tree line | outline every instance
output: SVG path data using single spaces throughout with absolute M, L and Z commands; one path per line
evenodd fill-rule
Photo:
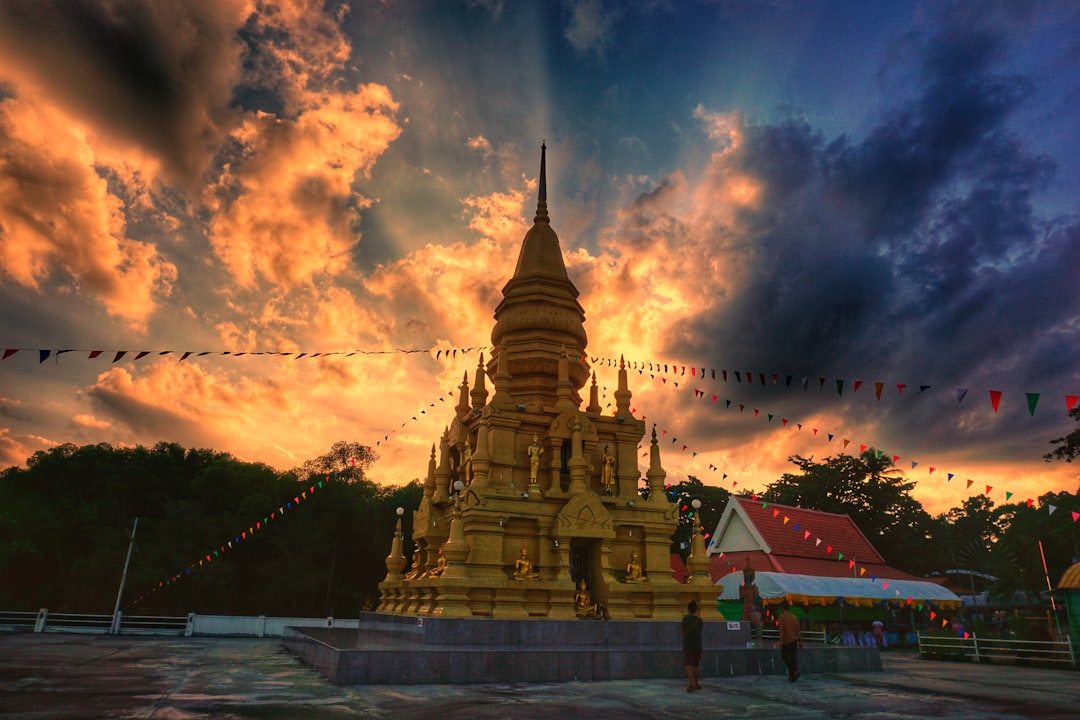
M 294 616 L 354 615 L 361 607 L 373 608 L 397 517 L 395 507 L 416 508 L 423 490 L 416 482 L 400 487 L 381 487 L 364 476 L 377 456 L 360 444 L 339 442 L 326 455 L 283 473 L 263 464 L 240 461 L 226 453 L 163 442 L 153 447 L 116 448 L 104 443 L 80 447 L 67 444 L 33 454 L 25 468 L 11 467 L 0 472 L 0 607 L 8 609 L 112 613 L 134 520 L 140 518 L 121 609 L 136 614 L 182 615 L 188 613 Z M 282 516 L 228 548 L 227 544 L 320 480 L 323 486 Z
M 418 481 L 395 487 L 380 486 L 365 477 L 377 457 L 366 445 L 336 442 L 327 454 L 286 472 L 235 458 L 226 453 L 162 442 L 152 448 L 63 445 L 33 454 L 25 468 L 11 467 L 0 472 L 0 609 L 112 613 L 134 518 L 140 519 L 122 609 L 139 614 L 176 615 L 194 613 L 304 616 L 347 615 L 375 606 L 399 507 L 417 508 L 424 489 Z M 974 495 L 947 512 L 932 518 L 911 494 L 915 482 L 905 479 L 889 458 L 868 450 L 859 455 L 840 454 L 820 461 L 795 455 L 789 458 L 799 471 L 784 474 L 758 494 L 760 500 L 849 515 L 890 565 L 921 577 L 959 568 L 997 576 L 999 595 L 1024 594 L 1034 603 L 1047 586 L 1038 544 L 1041 540 L 1051 583 L 1080 558 L 1080 525 L 1063 515 L 1080 508 L 1080 493 L 1046 493 L 1031 507 L 1024 501 L 997 506 L 985 495 Z M 681 521 L 672 539 L 672 551 L 687 556 L 692 526 L 699 518 L 708 533 L 715 528 L 730 493 L 692 477 L 665 490 L 680 505 Z M 323 487 L 283 516 L 221 553 L 221 547 L 320 480 Z M 1080 430 L 1051 442 L 1057 446 L 1045 459 L 1071 461 L 1080 455 Z M 405 556 L 412 554 L 410 512 L 404 513 Z M 1050 516 L 1047 504 L 1062 507 L 1062 515 Z

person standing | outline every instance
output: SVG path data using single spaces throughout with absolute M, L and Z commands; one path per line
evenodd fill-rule
M 797 657 L 798 649 L 801 642 L 801 634 L 799 621 L 791 611 L 789 605 L 785 602 L 778 621 L 781 653 L 782 659 L 787 667 L 790 681 L 795 683 L 800 675 Z
M 700 664 L 703 648 L 702 636 L 703 628 L 703 621 L 697 614 L 698 607 L 696 601 L 692 600 L 687 605 L 688 614 L 683 617 L 681 625 L 683 648 L 684 662 L 689 682 L 688 692 L 700 690 L 699 680 L 700 676 Z

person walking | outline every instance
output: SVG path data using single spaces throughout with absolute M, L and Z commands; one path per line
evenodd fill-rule
M 788 603 L 785 602 L 778 620 L 781 653 L 782 659 L 788 669 L 789 680 L 793 682 L 797 681 L 800 675 L 797 657 L 798 649 L 801 642 L 801 634 L 799 621 L 791 611 Z
M 697 614 L 698 607 L 696 601 L 692 600 L 687 605 L 688 614 L 683 617 L 681 625 L 684 661 L 689 684 L 686 692 L 693 692 L 701 689 L 699 684 L 700 672 L 700 664 L 703 648 L 702 634 L 703 630 L 703 621 Z

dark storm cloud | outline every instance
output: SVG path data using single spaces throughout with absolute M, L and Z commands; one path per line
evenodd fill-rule
M 196 181 L 209 158 L 208 147 L 215 145 L 229 123 L 231 90 L 238 68 L 239 49 L 233 28 L 236 21 L 234 3 L 150 3 L 137 0 L 106 2 L 99 0 L 9 0 L 0 4 L 0 76 L 14 74 L 17 80 L 27 77 L 47 88 L 53 98 L 106 134 L 124 144 L 135 144 L 160 159 L 167 170 L 185 182 Z
M 1026 391 L 1048 392 L 1047 404 L 1076 389 L 1077 370 L 1067 362 L 1046 362 L 1047 357 L 1075 358 L 1080 351 L 1080 296 L 1075 279 L 1080 229 L 1066 220 L 1046 223 L 1033 213 L 1032 196 L 1047 187 L 1055 168 L 1049 159 L 1033 155 L 1007 122 L 1036 89 L 1031 78 L 996 74 L 997 62 L 1007 54 L 1007 25 L 992 32 L 983 21 L 966 27 L 954 16 L 937 36 L 918 43 L 917 95 L 896 107 L 860 141 L 844 136 L 827 143 L 804 122 L 750 126 L 728 163 L 763 183 L 761 201 L 740 215 L 753 246 L 747 256 L 749 280 L 734 295 L 670 331 L 668 349 L 737 368 L 801 376 L 839 378 L 855 379 L 932 385 L 945 394 L 962 385 L 978 389 L 985 404 L 986 388 L 1005 389 L 1019 406 Z M 943 444 L 958 434 L 958 415 L 926 402 L 884 410 L 908 416 L 907 431 Z M 820 402 L 789 395 L 787 401 L 806 411 L 820 409 Z M 1027 431 L 1034 437 L 1047 437 L 1045 412 L 1041 429 Z

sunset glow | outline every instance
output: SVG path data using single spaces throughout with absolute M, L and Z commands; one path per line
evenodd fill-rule
M 656 424 L 667 473 L 733 489 L 759 489 L 793 467 L 789 455 L 824 457 L 869 446 L 894 456 L 929 512 L 941 512 L 990 487 L 995 503 L 1077 488 L 1076 467 L 1041 459 L 1072 428 L 1066 397 L 1080 395 L 1080 103 L 1080 10 L 1069 4 L 809 3 L 417 2 L 97 0 L 74 4 L 15 0 L 0 3 L 0 347 L 16 351 L 0 362 L 0 464 L 8 467 L 57 444 L 178 442 L 288 469 L 345 440 L 378 447 L 371 479 L 394 485 L 425 475 L 429 453 L 490 341 L 494 313 L 535 210 L 541 140 L 547 141 L 548 207 L 587 321 L 588 352 L 606 403 L 611 402 L 619 357 L 630 363 L 634 414 Z

